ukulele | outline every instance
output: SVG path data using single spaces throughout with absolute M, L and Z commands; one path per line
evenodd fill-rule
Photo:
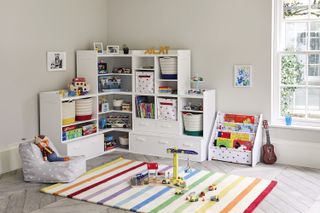
M 269 164 L 274 164 L 277 160 L 277 158 L 275 154 L 274 147 L 271 143 L 270 138 L 268 126 L 268 121 L 266 120 L 263 121 L 263 126 L 265 130 L 266 134 L 267 143 L 264 145 L 263 146 L 263 159 L 264 163 Z

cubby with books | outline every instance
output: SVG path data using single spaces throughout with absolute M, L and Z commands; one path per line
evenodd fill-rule
M 218 112 L 209 144 L 209 151 L 208 155 L 209 160 L 218 160 L 255 166 L 260 160 L 262 141 L 262 115 L 249 115 L 228 113 Z

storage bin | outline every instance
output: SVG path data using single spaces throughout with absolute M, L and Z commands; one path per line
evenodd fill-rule
M 252 161 L 252 151 L 241 150 L 241 149 L 218 147 L 215 146 L 211 148 L 212 155 L 212 159 L 224 161 L 229 162 L 244 164 L 251 165 Z
M 62 124 L 65 125 L 70 124 L 75 122 L 75 101 L 69 101 L 67 102 L 63 102 L 62 105 Z
M 92 118 L 93 110 L 93 100 L 92 98 L 88 98 L 86 99 L 82 99 L 76 100 L 75 104 L 76 112 L 76 121 L 80 121 L 89 120 Z
M 177 99 L 176 99 L 158 98 L 158 119 L 161 120 L 176 120 L 177 118 Z
M 161 78 L 164 79 L 177 79 L 177 58 L 175 57 L 160 57 L 159 59 L 161 74 Z
M 138 93 L 142 93 L 147 94 L 154 93 L 154 73 L 152 72 L 147 72 L 137 71 L 136 74 L 136 92 Z
M 105 77 L 105 76 L 103 77 L 99 77 L 99 91 L 101 92 L 116 91 L 120 91 L 121 89 L 121 78 L 117 76 L 109 76 Z
M 187 135 L 198 136 L 202 136 L 203 134 L 203 114 L 189 113 L 183 113 L 184 132 Z

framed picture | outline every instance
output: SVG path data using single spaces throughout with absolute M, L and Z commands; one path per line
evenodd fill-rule
M 94 50 L 96 50 L 98 54 L 103 54 L 103 43 L 101 42 L 94 42 L 93 45 Z
M 234 87 L 238 87 L 243 88 L 252 87 L 252 65 L 234 65 Z
M 47 70 L 51 72 L 54 71 L 66 71 L 66 52 L 47 52 Z
M 119 46 L 117 45 L 107 45 L 106 48 L 107 54 L 116 55 L 114 54 L 119 54 Z

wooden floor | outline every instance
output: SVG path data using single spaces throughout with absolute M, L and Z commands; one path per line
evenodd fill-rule
M 281 212 L 294 213 L 299 212 L 304 213 L 309 212 L 320 213 L 320 170 L 282 165 L 275 165 L 269 166 L 261 164 L 253 168 L 246 166 L 228 163 L 213 161 L 207 161 L 200 163 L 192 163 L 192 167 L 199 169 L 215 171 L 240 175 L 265 178 L 268 179 L 274 179 L 278 181 L 278 185 L 257 208 L 255 211 L 259 213 L 265 212 L 276 213 Z M 65 213 L 69 212 L 86 213 L 126 212 L 124 211 L 110 208 L 98 205 L 66 198 L 57 197 L 39 192 L 39 189 L 48 185 L 33 183 L 24 183 L 21 170 L 17 170 L 0 176 L 0 213 L 30 212 L 41 213 Z M 160 158 L 151 156 L 139 155 L 127 153 L 114 152 L 88 161 L 88 169 L 93 168 L 112 160 L 120 156 L 128 159 L 132 159 L 142 161 L 155 161 L 164 164 L 172 164 L 171 159 Z M 186 162 L 180 161 L 181 166 Z

